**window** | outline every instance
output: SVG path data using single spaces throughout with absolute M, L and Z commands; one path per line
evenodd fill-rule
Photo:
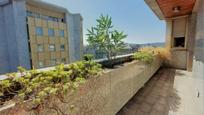
M 40 14 L 39 13 L 35 13 L 35 17 L 37 18 L 41 18 Z
M 57 22 L 58 22 L 58 18 L 55 18 L 54 16 L 54 21 Z
M 38 65 L 40 68 L 44 67 L 44 64 L 41 60 L 40 62 L 39 60 Z
M 38 52 L 43 52 L 43 45 L 42 44 L 38 44 L 37 48 Z
M 43 31 L 42 27 L 36 27 L 36 35 L 38 36 L 42 36 L 43 35 Z
M 50 65 L 51 64 L 52 66 L 56 65 L 56 59 L 51 59 Z
M 58 22 L 58 18 L 50 16 L 48 18 L 49 21 L 53 21 Z
M 60 45 L 60 50 L 63 51 L 65 50 L 65 45 Z
M 66 58 L 62 58 L 61 60 L 62 61 L 60 62 L 65 64 L 66 62 Z
M 26 15 L 32 17 L 33 15 L 34 14 L 30 11 L 25 12 L 28 14 Z
M 50 45 L 49 46 L 49 50 L 51 51 L 55 51 L 55 46 L 56 45 L 52 44 Z
M 60 37 L 64 37 L 64 30 L 59 30 Z
M 178 47 L 183 48 L 185 47 L 185 37 L 175 37 L 174 40 L 174 47 Z
M 48 32 L 49 37 L 50 36 L 54 36 L 54 29 L 50 29 L 49 27 Z

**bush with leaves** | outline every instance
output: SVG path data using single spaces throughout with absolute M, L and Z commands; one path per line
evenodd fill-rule
M 161 59 L 166 60 L 168 61 L 172 59 L 172 56 L 170 50 L 166 48 L 158 47 L 144 47 L 140 49 L 139 50 L 139 51 L 144 52 L 148 52 L 153 54 L 154 55 L 158 55 Z
M 90 61 L 94 59 L 94 55 L 92 54 L 85 54 L 83 57 L 85 61 Z
M 62 102 L 66 102 L 64 97 L 68 92 L 72 92 L 77 88 L 79 84 L 84 83 L 88 78 L 93 77 L 98 75 L 100 70 L 101 70 L 101 65 L 97 64 L 96 62 L 90 61 L 81 61 L 69 65 L 67 66 L 61 65 L 57 66 L 54 70 L 45 71 L 41 71 L 33 70 L 27 71 L 24 69 L 20 67 L 19 69 L 19 73 L 16 73 L 8 74 L 8 79 L 0 81 L 0 95 L 2 98 L 1 103 L 6 100 L 2 100 L 3 99 L 7 98 L 9 96 L 13 98 L 17 103 L 21 103 L 25 100 L 32 100 L 33 104 L 33 106 L 37 107 L 41 106 L 42 107 L 54 108 L 55 110 L 59 110 L 59 111 L 56 112 L 60 112 L 59 107 L 56 109 L 56 107 L 48 106 L 48 104 L 53 97 L 57 98 Z
M 117 30 L 113 28 L 114 26 L 112 24 L 112 18 L 109 16 L 108 15 L 106 16 L 101 15 L 99 19 L 95 20 L 97 21 L 97 25 L 96 26 L 91 28 L 92 29 L 88 29 L 88 35 L 87 33 L 88 38 L 87 40 L 90 46 L 91 46 L 96 50 L 101 51 L 106 53 L 107 57 L 108 60 L 111 61 L 114 59 L 118 52 L 124 49 L 125 45 L 123 41 L 123 40 L 128 36 L 124 34 L 124 33 Z
M 153 54 L 149 52 L 144 52 L 138 51 L 140 52 L 136 52 L 134 55 L 134 58 L 137 60 L 144 62 L 148 64 L 152 63 L 154 58 L 153 59 Z

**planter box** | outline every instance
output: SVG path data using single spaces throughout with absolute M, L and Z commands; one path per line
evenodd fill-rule
M 156 56 L 152 64 L 147 65 L 137 61 L 134 61 L 126 64 L 115 69 L 108 70 L 98 78 L 93 78 L 89 80 L 84 84 L 80 86 L 78 91 L 73 95 L 69 96 L 67 96 L 67 101 L 70 103 L 60 103 L 56 98 L 55 102 L 61 110 L 64 113 L 74 115 L 113 115 L 117 113 L 137 92 L 138 90 L 144 86 L 144 85 L 153 75 L 160 67 L 162 63 L 162 62 L 158 56 Z M 56 111 L 48 109 L 39 109 L 34 111 L 30 111 L 26 110 L 24 105 L 12 105 L 14 106 L 10 106 L 3 108 L 0 109 L 0 114 L 3 115 L 32 115 L 36 113 L 42 115 L 56 115 L 57 113 Z

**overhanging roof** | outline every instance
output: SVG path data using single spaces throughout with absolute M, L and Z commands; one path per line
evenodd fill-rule
M 145 0 L 145 1 L 153 11 L 158 17 L 160 19 L 171 18 L 180 16 L 187 15 L 191 14 L 195 5 L 196 0 Z M 179 12 L 174 12 L 173 9 L 175 8 L 177 7 L 179 8 Z
M 157 0 L 144 0 L 146 3 L 152 10 L 157 16 L 160 20 L 163 20 L 164 18 L 163 14 L 159 6 L 156 1 Z

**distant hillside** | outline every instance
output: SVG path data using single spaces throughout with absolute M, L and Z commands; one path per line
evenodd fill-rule
M 157 47 L 164 47 L 165 43 L 163 42 L 157 42 L 155 43 L 149 43 L 143 44 L 139 44 L 141 48 L 142 47 L 148 46 Z
M 124 50 L 118 53 L 118 55 L 123 55 L 133 53 L 137 51 L 138 51 L 139 48 L 144 47 L 164 47 L 164 43 L 162 42 L 156 42 L 158 43 L 154 43 L 138 44 L 130 43 L 126 43 L 126 46 Z M 92 47 L 88 46 L 90 45 L 86 45 L 85 44 L 83 53 L 86 54 L 93 54 L 95 58 L 95 59 L 99 59 L 107 57 L 106 56 L 106 54 L 104 52 L 100 51 L 98 51 Z

